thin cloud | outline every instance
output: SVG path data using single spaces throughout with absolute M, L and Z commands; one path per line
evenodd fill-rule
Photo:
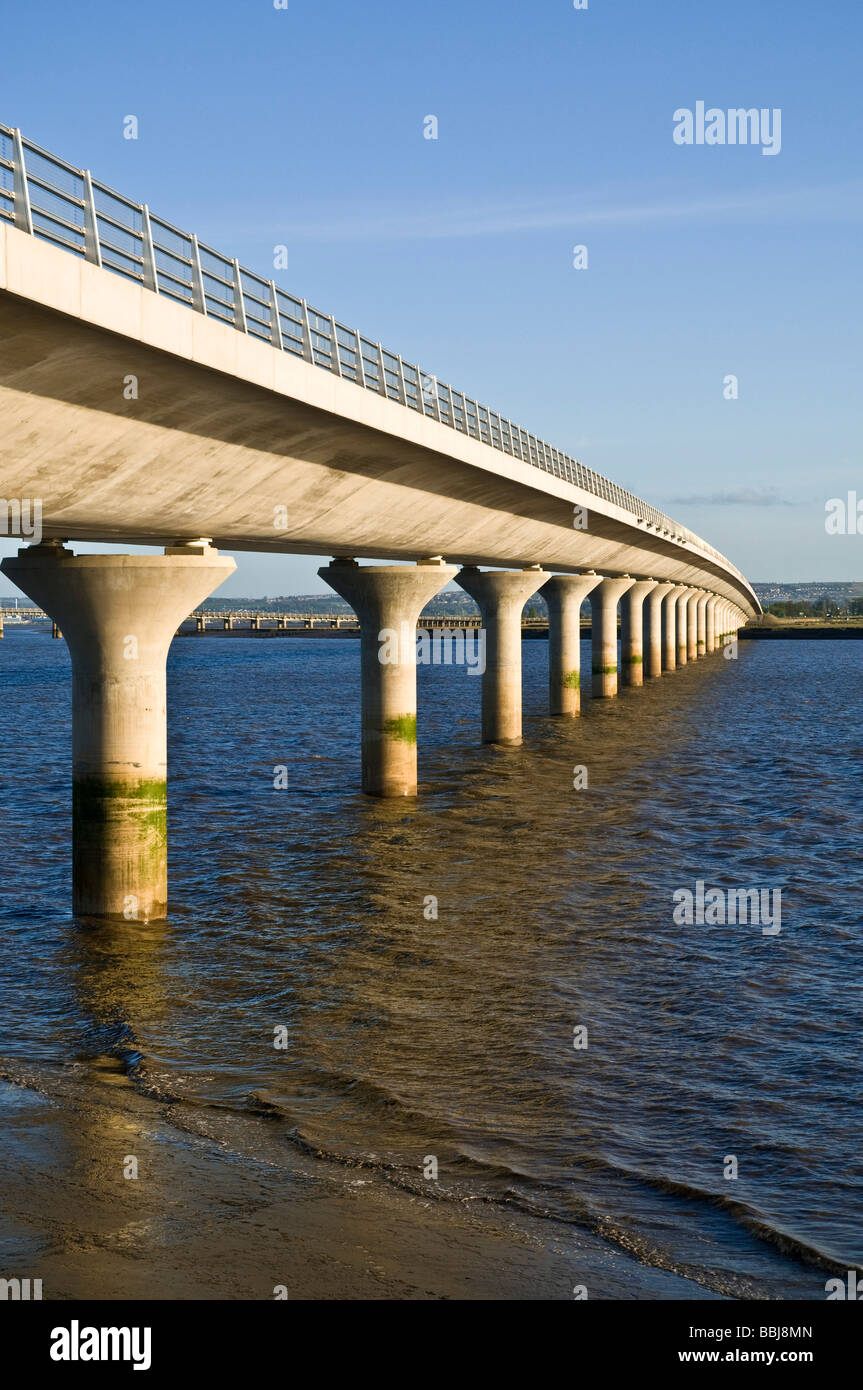
M 372 217 L 364 210 L 342 207 L 334 221 L 292 224 L 289 232 L 293 241 L 421 240 L 501 236 L 528 231 L 543 231 L 566 227 L 573 231 L 592 225 L 634 225 L 700 219 L 743 220 L 773 216 L 812 219 L 863 219 L 863 182 L 857 181 L 831 187 L 797 189 L 768 193 L 756 193 L 611 204 L 599 202 L 596 194 L 577 202 L 573 198 L 480 206 L 468 205 L 405 213 L 402 208 L 383 212 L 378 207 Z
M 720 506 L 728 505 L 775 506 L 789 506 L 793 504 L 781 497 L 775 488 L 750 488 L 744 487 L 711 494 L 693 494 L 667 499 L 673 504 Z

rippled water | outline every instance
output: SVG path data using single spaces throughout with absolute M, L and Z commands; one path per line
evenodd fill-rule
M 65 645 L 32 630 L 9 630 L 0 648 L 4 852 L 1 895 L 5 949 L 0 960 L 0 1054 L 24 1064 L 121 1062 L 142 1091 L 237 1115 L 251 1152 L 261 1133 L 344 1162 L 372 1164 L 389 1181 L 429 1193 L 423 1160 L 436 1155 L 443 1200 L 487 1199 L 557 1232 L 586 1227 L 649 1265 L 680 1272 L 719 1294 L 823 1298 L 825 1275 L 863 1260 L 860 1095 L 861 982 L 860 909 L 861 643 L 741 643 L 737 662 L 715 656 L 612 702 L 585 702 L 584 718 L 570 724 L 545 718 L 547 644 L 525 641 L 525 745 L 506 751 L 479 746 L 479 681 L 456 667 L 419 670 L 421 797 L 413 804 L 376 802 L 359 794 L 358 644 L 351 639 L 176 640 L 169 663 L 171 922 L 85 930 L 70 919 L 69 666 Z M 782 932 L 766 937 L 755 925 L 675 926 L 672 893 L 700 879 L 712 886 L 782 888 Z M 273 790 L 274 767 L 289 767 L 289 790 Z M 573 789 L 574 765 L 588 768 L 588 788 Z M 574 1027 L 588 1028 L 588 1049 L 573 1049 Z M 287 1050 L 273 1048 L 276 1026 L 287 1026 Z M 438 920 L 423 915 L 428 896 L 438 898 Z M 728 1155 L 740 1166 L 736 1181 L 723 1176 Z

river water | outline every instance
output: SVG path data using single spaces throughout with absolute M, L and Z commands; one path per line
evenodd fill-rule
M 478 1202 L 560 1249 L 586 1239 L 628 1258 L 634 1295 L 655 1296 L 654 1275 L 667 1270 L 691 1282 L 694 1295 L 823 1298 L 825 1279 L 863 1261 L 863 1176 L 860 1109 L 861 988 L 860 701 L 863 643 L 740 643 L 737 661 L 716 655 L 613 701 L 586 701 L 580 721 L 546 718 L 547 643 L 525 641 L 525 744 L 513 751 L 478 744 L 480 681 L 458 666 L 419 669 L 420 797 L 412 804 L 376 802 L 359 794 L 359 645 L 354 639 L 187 639 L 174 641 L 169 662 L 171 917 L 168 924 L 87 929 L 70 918 L 70 668 L 65 646 L 32 629 L 9 629 L 0 647 L 3 836 L 0 1054 L 6 1079 L 49 1099 L 71 1077 L 80 1095 L 118 1077 L 140 1097 L 181 1107 L 190 1132 L 229 1122 L 232 1152 L 277 1165 L 295 1152 L 351 1183 L 361 1171 L 390 1189 L 463 1206 Z M 758 924 L 677 925 L 673 894 L 700 881 L 717 888 L 781 889 L 781 931 L 766 935 Z M 6 1251 L 15 1254 L 15 1230 L 0 1220 Z M 283 765 L 289 787 L 273 787 Z

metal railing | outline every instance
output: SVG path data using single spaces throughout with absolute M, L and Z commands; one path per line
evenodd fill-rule
M 521 461 L 533 465 L 631 513 L 645 528 L 679 543 L 690 543 L 736 574 L 740 574 L 723 555 L 685 527 L 595 471 L 369 339 L 245 268 L 138 204 L 23 137 L 19 130 L 0 125 L 0 217 L 26 232 L 323 369 Z

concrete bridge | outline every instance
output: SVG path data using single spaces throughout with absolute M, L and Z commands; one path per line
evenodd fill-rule
M 51 618 L 68 642 L 73 666 L 73 825 L 76 910 L 85 915 L 155 918 L 167 911 L 165 654 L 177 627 L 236 567 L 217 548 L 333 555 L 320 573 L 356 612 L 361 631 L 363 789 L 374 796 L 411 796 L 417 791 L 415 629 L 421 609 L 452 578 L 478 603 L 488 643 L 482 690 L 482 738 L 503 745 L 521 740 L 521 615 L 526 601 L 540 589 L 549 607 L 550 714 L 575 717 L 580 707 L 580 608 L 588 597 L 592 608 L 592 693 L 603 698 L 710 653 L 761 608 L 751 586 L 735 566 L 704 540 L 644 501 L 477 401 L 252 272 L 7 127 L 0 126 L 0 502 L 32 538 L 37 513 L 42 537 L 1 568 Z M 162 545 L 164 555 L 74 556 L 74 540 Z M 412 563 L 359 566 L 357 556 Z
M 216 632 L 259 631 L 301 633 L 320 630 L 348 633 L 360 630 L 357 614 L 343 613 L 321 613 L 301 614 L 265 612 L 222 612 L 206 610 L 195 614 L 180 628 L 183 633 L 210 634 Z M 429 631 L 472 630 L 482 628 L 482 618 L 473 614 L 443 616 L 420 614 L 416 628 Z M 533 617 L 522 614 L 521 621 L 522 633 L 528 632 L 546 635 L 548 630 L 548 618 L 540 616 Z M 586 623 L 582 617 L 582 629 Z

